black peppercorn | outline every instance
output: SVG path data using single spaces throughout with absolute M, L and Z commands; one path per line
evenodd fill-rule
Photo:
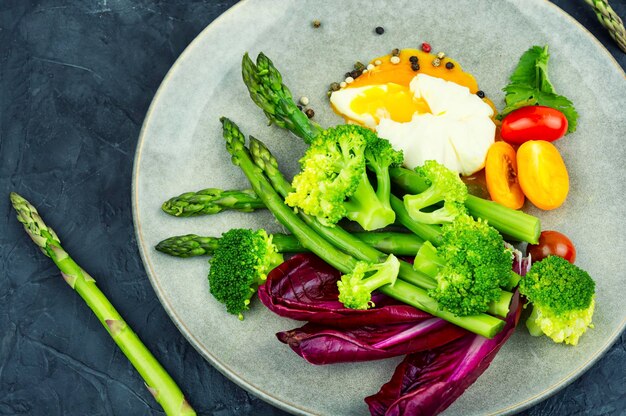
M 333 91 L 337 91 L 341 88 L 340 87 L 339 83 L 335 82 L 334 82 L 330 84 L 330 90 Z
M 401 51 L 397 48 L 396 48 L 392 50 L 392 56 L 399 56 L 400 52 Z
M 455 64 L 451 62 L 447 62 L 445 65 L 446 68 L 450 70 L 454 68 Z
M 357 61 L 354 65 L 354 69 L 360 71 L 361 71 L 367 67 L 362 63 L 359 61 Z
M 417 63 L 418 61 L 418 57 L 416 56 L 411 56 L 409 59 L 410 62 L 413 63 Z
M 315 114 L 313 109 L 309 108 L 305 111 L 306 116 L 309 118 L 309 119 L 314 117 Z
M 411 63 L 411 69 L 415 72 L 417 72 L 420 68 L 420 67 L 419 63 L 415 62 L 416 63 Z
M 375 28 L 375 32 L 379 35 L 382 35 L 384 32 L 385 31 L 383 27 L 381 27 L 379 26 Z
M 476 93 L 477 96 L 482 99 L 483 98 L 485 97 L 485 93 L 481 90 L 478 90 Z
M 304 108 L 300 105 L 297 105 L 297 107 L 301 112 L 303 109 Z
M 359 77 L 362 73 L 363 72 L 358 70 L 354 70 L 350 72 L 349 76 L 350 76 L 355 79 Z

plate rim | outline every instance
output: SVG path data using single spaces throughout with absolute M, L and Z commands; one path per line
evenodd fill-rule
M 134 156 L 131 183 L 131 199 L 133 226 L 139 252 L 143 265 L 151 285 L 159 301 L 178 330 L 200 355 L 224 376 L 240 387 L 276 407 L 292 414 L 305 415 L 309 416 L 316 415 L 312 410 L 274 396 L 253 383 L 247 380 L 232 370 L 209 351 L 204 348 L 201 343 L 192 333 L 175 311 L 164 291 L 156 278 L 156 274 L 146 252 L 147 246 L 142 237 L 138 206 L 138 188 L 139 168 L 147 130 L 161 94 L 167 87 L 170 80 L 178 70 L 180 64 L 188 55 L 192 53 L 202 37 L 245 4 L 250 3 L 254 0 L 240 0 L 208 24 L 189 44 L 177 58 L 164 77 L 154 95 L 146 114 L 139 134 Z M 488 415 L 502 415 L 518 413 L 552 396 L 576 380 L 598 361 L 615 343 L 626 327 L 626 317 L 617 329 L 610 336 L 605 344 L 601 347 L 585 362 L 567 374 L 564 378 L 549 386 L 544 390 L 515 404 L 506 407 Z M 588 29 L 557 5 L 547 0 L 537 0 L 552 7 L 572 24 L 583 30 L 600 48 L 618 70 L 626 79 L 626 71 L 619 64 L 616 59 L 608 50 Z

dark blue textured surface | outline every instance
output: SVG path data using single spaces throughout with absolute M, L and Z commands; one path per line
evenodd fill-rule
M 101 288 L 180 385 L 199 414 L 222 415 L 281 415 L 285 414 L 238 388 L 205 362 L 174 327 L 153 292 L 139 258 L 131 219 L 130 182 L 135 145 L 146 110 L 164 75 L 193 37 L 236 1 L 73 0 L 0 1 L 0 415 L 145 415 L 162 413 L 125 357 L 122 355 L 81 299 L 68 288 L 51 262 L 34 247 L 16 221 L 7 199 L 10 191 L 18 191 L 36 205 L 48 223 L 57 231 L 69 253 L 97 279 Z M 527 411 L 525 415 L 610 415 L 626 413 L 626 335 L 622 336 L 616 345 L 590 370 L 558 394 Z M 593 32 L 619 61 L 626 68 L 626 54 L 619 52 L 584 1 L 555 1 Z M 626 4 L 622 1 L 611 2 L 619 15 L 626 16 Z

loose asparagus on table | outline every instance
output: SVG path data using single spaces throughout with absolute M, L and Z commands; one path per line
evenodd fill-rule
M 34 206 L 18 194 L 12 192 L 9 197 L 17 213 L 17 218 L 24 226 L 25 231 L 46 256 L 50 257 L 61 272 L 64 279 L 84 300 L 113 339 L 143 378 L 148 389 L 157 401 L 163 408 L 167 415 L 183 415 L 188 416 L 196 414 L 185 398 L 182 392 L 174 381 L 128 325 L 96 285 L 95 280 L 75 262 L 63 248 L 55 232 L 44 223 Z
M 252 161 L 249 151 L 245 145 L 245 138 L 236 125 L 222 116 L 223 134 L 228 152 L 232 155 L 232 163 L 240 167 L 248 179 L 253 189 L 280 223 L 290 230 L 301 242 L 307 248 L 344 274 L 352 272 L 358 262 L 353 256 L 345 254 L 319 235 L 301 219 L 288 207 L 269 181 L 261 169 Z M 394 285 L 386 285 L 380 288 L 381 292 L 418 308 L 478 334 L 491 338 L 503 328 L 503 321 L 487 314 L 483 314 L 468 316 L 456 316 L 450 312 L 443 310 L 439 304 L 427 294 L 426 290 L 398 279 Z
M 391 232 L 362 232 L 353 234 L 359 239 L 385 253 L 403 256 L 415 256 L 422 244 L 422 240 L 415 235 L 409 233 Z M 212 255 L 220 242 L 220 237 L 200 236 L 193 234 L 170 237 L 158 243 L 156 247 L 157 250 L 170 255 L 183 258 L 207 255 Z M 279 253 L 301 253 L 309 251 L 299 241 L 296 237 L 288 234 L 274 233 L 271 240 Z
M 162 210 L 167 213 L 174 216 L 183 217 L 216 214 L 225 210 L 235 210 L 243 212 L 251 212 L 258 209 L 264 209 L 265 207 L 263 203 L 253 191 L 248 189 L 242 190 L 224 190 L 213 188 L 210 188 L 195 192 L 187 192 L 168 200 L 162 204 Z

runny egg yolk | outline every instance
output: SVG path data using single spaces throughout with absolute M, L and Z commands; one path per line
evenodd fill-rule
M 415 113 L 426 113 L 430 112 L 428 105 L 424 100 L 419 99 L 415 99 L 408 86 L 401 85 L 393 83 L 387 83 L 386 89 L 379 86 L 374 86 L 365 90 L 363 93 L 357 96 L 351 101 L 350 106 L 351 110 L 358 114 L 371 114 L 378 124 L 381 118 L 389 118 L 398 122 L 406 122 L 410 121 Z
M 344 89 L 360 88 L 370 86 L 350 102 L 350 110 L 359 115 L 371 115 L 377 123 L 383 118 L 388 118 L 398 122 L 409 122 L 415 113 L 429 113 L 430 109 L 424 100 L 415 98 L 409 88 L 410 81 L 418 74 L 425 74 L 451 81 L 468 88 L 472 94 L 478 92 L 478 83 L 470 73 L 464 72 L 458 62 L 447 57 L 441 60 L 441 65 L 437 67 L 431 64 L 437 56 L 417 49 L 404 49 L 400 51 L 400 63 L 396 64 L 391 63 L 391 55 L 375 58 L 372 63 L 380 59 L 381 63 L 357 78 Z M 412 70 L 410 62 L 411 56 L 417 56 L 420 68 L 417 72 Z M 336 112 L 343 116 L 348 121 L 362 123 L 358 120 L 352 120 L 348 117 L 339 108 L 335 108 Z M 486 98 L 483 100 L 495 110 L 495 107 L 491 101 Z M 444 65 L 448 62 L 452 62 L 454 67 L 449 69 Z M 387 91 L 380 87 L 384 85 L 387 87 Z

